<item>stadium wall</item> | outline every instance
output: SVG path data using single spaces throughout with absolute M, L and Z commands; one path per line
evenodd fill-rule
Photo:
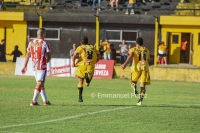
M 154 66 L 150 67 L 150 72 L 151 80 L 162 80 L 177 81 L 194 82 L 200 82 L 200 76 L 199 78 L 200 73 L 200 69 L 188 68 L 165 68 L 153 67 Z M 7 63 L 1 62 L 0 63 L 0 74 L 3 75 L 14 75 L 15 71 L 15 68 L 16 64 L 11 62 L 5 62 Z M 114 69 L 114 73 L 115 77 L 124 78 L 130 79 L 130 74 L 131 76 L 130 70 L 130 66 L 126 66 L 128 67 L 124 70 L 122 70 L 120 66 L 115 66 Z

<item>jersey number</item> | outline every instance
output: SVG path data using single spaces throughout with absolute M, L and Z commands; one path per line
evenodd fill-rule
M 33 47 L 33 58 L 37 58 L 38 57 L 37 52 L 37 47 Z
M 87 51 L 87 56 L 88 54 L 87 59 L 90 59 L 91 60 L 93 56 L 93 51 L 89 50 L 91 51 Z
M 139 57 L 139 61 L 143 61 L 142 60 L 146 61 L 146 52 L 144 51 L 145 52 L 140 52 L 138 53 Z

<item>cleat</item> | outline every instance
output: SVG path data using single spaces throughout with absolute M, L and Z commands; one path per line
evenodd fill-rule
M 83 102 L 83 99 L 79 99 L 78 102 Z
M 132 12 L 129 14 L 133 15 L 136 13 Z
M 124 13 L 127 15 L 130 13 L 126 12 Z
M 85 83 L 86 86 L 88 87 L 90 84 L 89 83 Z
M 46 101 L 45 100 L 44 105 L 50 105 L 52 104 L 48 101 Z
M 79 102 L 83 102 L 82 95 L 80 95 L 78 101 Z
M 33 102 L 33 100 L 30 104 L 30 106 L 38 106 L 39 105 L 38 102 Z
M 142 104 L 141 100 L 140 102 L 139 102 L 135 105 L 141 106 Z

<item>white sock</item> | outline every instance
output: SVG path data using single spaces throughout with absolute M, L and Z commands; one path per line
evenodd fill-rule
M 38 101 L 38 98 L 40 94 L 40 89 L 35 89 L 34 92 L 33 100 L 31 101 L 36 102 Z
M 41 90 L 41 96 L 43 100 L 43 102 L 47 101 L 46 102 L 48 101 L 45 90 L 43 87 Z

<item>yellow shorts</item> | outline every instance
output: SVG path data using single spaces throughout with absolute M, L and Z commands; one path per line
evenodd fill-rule
M 80 78 L 84 78 L 85 74 L 86 72 L 87 74 L 87 72 L 92 74 L 93 76 L 94 72 L 94 69 L 95 65 L 79 65 L 75 71 L 75 74 Z
M 140 82 L 143 82 L 147 84 L 145 85 L 150 85 L 150 75 L 148 71 L 134 71 L 136 72 L 132 72 L 131 75 L 131 81 L 137 82 L 139 79 L 140 77 Z

